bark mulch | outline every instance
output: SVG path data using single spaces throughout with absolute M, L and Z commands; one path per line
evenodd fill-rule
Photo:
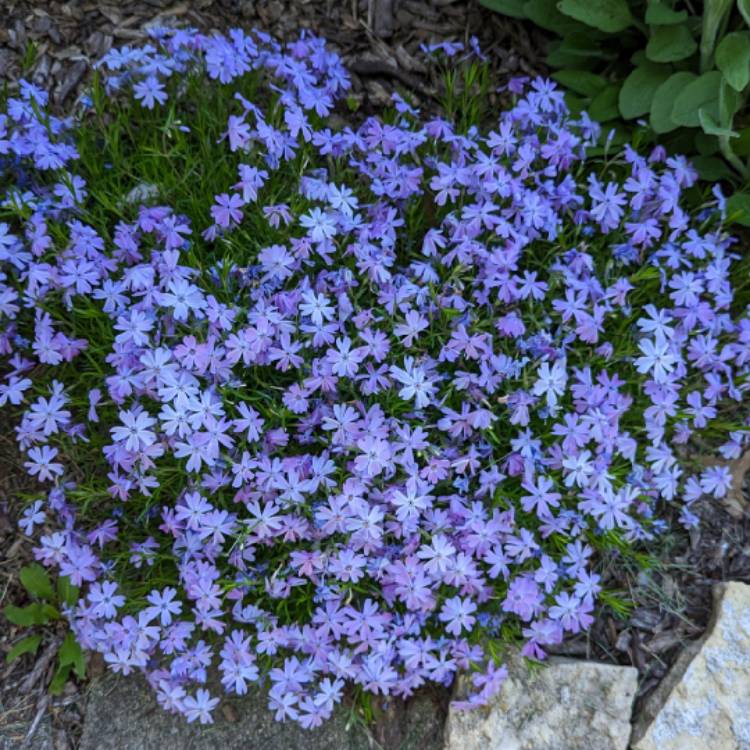
M 394 85 L 411 89 L 420 99 L 431 89 L 426 65 L 419 44 L 449 39 L 466 41 L 476 35 L 493 66 L 498 82 L 516 74 L 535 74 L 544 69 L 539 57 L 543 41 L 516 21 L 489 12 L 473 0 L 401 0 L 397 4 L 392 0 L 167 0 L 138 0 L 128 3 L 3 0 L 3 24 L 0 28 L 0 80 L 16 81 L 22 73 L 51 92 L 53 101 L 59 107 L 71 102 L 84 86 L 90 66 L 113 46 L 136 43 L 146 37 L 145 29 L 151 25 L 172 25 L 193 26 L 207 32 L 236 26 L 261 28 L 284 40 L 294 37 L 304 28 L 325 37 L 340 53 L 353 72 L 354 96 L 368 99 L 376 108 L 386 102 Z

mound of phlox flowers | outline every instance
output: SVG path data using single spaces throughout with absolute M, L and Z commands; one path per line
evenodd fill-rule
M 361 692 L 405 697 L 428 681 L 449 685 L 458 670 L 474 669 L 475 692 L 461 707 L 485 703 L 506 676 L 486 646 L 520 641 L 527 656 L 542 659 L 546 647 L 587 628 L 606 589 L 596 561 L 626 554 L 664 529 L 665 509 L 674 505 L 686 525 L 697 523 L 690 506 L 704 495 L 725 496 L 732 480 L 726 466 L 693 462 L 694 442 L 731 460 L 743 452 L 746 436 L 739 411 L 750 363 L 750 320 L 732 285 L 736 259 L 722 224 L 723 199 L 718 191 L 691 216 L 681 196 L 697 179 L 688 162 L 658 150 L 585 160 L 600 131 L 586 116 L 569 117 L 560 91 L 544 80 L 511 82 L 514 104 L 486 131 L 423 117 L 400 97 L 388 122 L 373 117 L 349 128 L 330 116 L 351 85 L 339 58 L 310 35 L 284 46 L 259 32 L 209 36 L 190 31 L 155 31 L 148 46 L 110 51 L 99 67 L 106 85 L 74 119 L 49 115 L 45 93 L 24 81 L 0 117 L 0 348 L 3 370 L 0 403 L 12 418 L 25 466 L 48 490 L 27 506 L 21 523 L 40 561 L 81 588 L 79 603 L 65 612 L 80 643 L 120 673 L 144 671 L 163 708 L 209 723 L 220 696 L 209 684 L 215 675 L 229 694 L 262 688 L 276 717 L 314 728 L 330 716 L 348 684 Z M 453 45 L 431 53 L 464 55 Z

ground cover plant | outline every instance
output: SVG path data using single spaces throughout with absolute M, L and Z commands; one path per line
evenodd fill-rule
M 143 670 L 165 709 L 208 723 L 220 697 L 206 685 L 216 675 L 227 692 L 242 694 L 260 684 L 276 717 L 313 728 L 328 718 L 348 687 L 365 707 L 370 695 L 407 696 L 426 682 L 449 684 L 459 669 L 473 669 L 475 692 L 459 708 L 484 704 L 503 683 L 502 650 L 516 642 L 530 658 L 543 659 L 547 647 L 589 627 L 597 607 L 626 607 L 601 576 L 600 563 L 625 558 L 644 565 L 643 546 L 665 528 L 665 510 L 677 507 L 684 525 L 697 523 L 690 505 L 703 496 L 724 497 L 732 480 L 726 466 L 696 461 L 695 449 L 735 459 L 747 444 L 742 402 L 750 363 L 747 268 L 723 227 L 725 200 L 717 188 L 688 214 L 682 196 L 697 180 L 690 163 L 659 148 L 644 156 L 631 149 L 587 161 L 600 129 L 587 115 L 569 116 L 562 93 L 549 80 L 511 81 L 512 106 L 488 129 L 423 116 L 398 96 L 391 116 L 337 128 L 332 113 L 350 86 L 347 72 L 322 40 L 305 35 L 283 47 L 261 32 L 206 36 L 190 30 L 155 30 L 148 45 L 109 52 L 83 111 L 65 120 L 48 114 L 45 93 L 23 81 L 0 117 L 3 198 L 0 210 L 0 346 L 5 370 L 0 405 L 17 417 L 16 435 L 29 471 L 50 489 L 30 499 L 21 523 L 40 563 L 80 590 L 77 602 L 62 608 L 79 643 L 122 674 Z M 461 45 L 441 44 L 430 51 L 457 66 L 478 64 Z

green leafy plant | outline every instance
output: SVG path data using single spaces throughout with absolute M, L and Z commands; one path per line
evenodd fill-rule
M 34 629 L 65 623 L 61 610 L 66 606 L 73 606 L 78 600 L 78 587 L 71 585 L 68 577 L 60 577 L 55 587 L 46 571 L 40 564 L 34 563 L 21 569 L 19 577 L 21 583 L 33 601 L 24 607 L 9 605 L 4 608 L 3 612 L 7 620 L 13 624 L 23 628 Z M 85 656 L 73 633 L 68 630 L 60 643 L 57 654 L 58 665 L 49 686 L 49 691 L 53 694 L 60 694 L 72 671 L 79 678 L 85 677 L 86 665 Z M 36 654 L 44 637 L 44 633 L 36 631 L 27 635 L 17 642 L 6 655 L 6 662 L 9 663 L 24 654 Z
M 693 156 L 697 169 L 708 179 L 731 177 L 750 178 L 750 118 L 747 106 L 748 87 L 750 83 L 750 0 L 706 0 L 702 3 L 659 0 L 479 0 L 486 7 L 512 17 L 526 19 L 558 37 L 550 44 L 546 60 L 555 71 L 552 76 L 569 91 L 569 106 L 587 110 L 593 119 L 612 124 L 619 142 L 632 138 L 632 129 L 645 123 L 650 137 Z M 605 128 L 604 137 L 611 135 L 611 128 Z

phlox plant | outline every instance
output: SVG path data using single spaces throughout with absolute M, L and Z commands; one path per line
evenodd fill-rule
M 220 690 L 242 695 L 258 683 L 276 717 L 313 728 L 328 718 L 344 694 L 407 696 L 427 682 L 449 685 L 459 670 L 472 670 L 475 690 L 458 708 L 485 704 L 503 683 L 502 646 L 516 642 L 527 656 L 541 661 L 547 647 L 589 627 L 598 606 L 614 601 L 599 563 L 634 554 L 665 529 L 668 515 L 693 526 L 697 499 L 725 496 L 732 480 L 727 466 L 697 462 L 696 449 L 735 459 L 748 442 L 742 410 L 750 360 L 746 268 L 722 226 L 724 200 L 718 188 L 688 212 L 683 193 L 697 190 L 691 164 L 660 149 L 586 161 L 600 128 L 585 115 L 570 117 L 561 92 L 546 80 L 510 82 L 511 106 L 487 129 L 424 116 L 398 95 L 391 114 L 342 128 L 331 115 L 351 85 L 340 58 L 309 34 L 283 46 L 261 32 L 206 36 L 193 30 L 153 30 L 148 45 L 108 52 L 82 110 L 66 120 L 49 114 L 46 94 L 23 80 L 0 116 L 1 405 L 13 418 L 26 469 L 49 489 L 31 499 L 20 522 L 39 562 L 81 589 L 78 601 L 64 610 L 78 641 L 119 673 L 144 672 L 163 708 L 203 723 L 212 721 Z M 428 54 L 460 60 L 473 52 L 451 44 L 427 48 Z

